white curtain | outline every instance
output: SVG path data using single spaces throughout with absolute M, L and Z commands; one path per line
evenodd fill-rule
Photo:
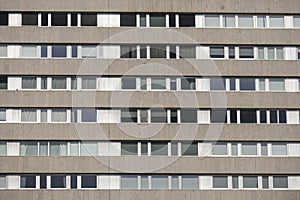
M 22 48 L 22 54 L 21 56 L 25 58 L 33 58 L 37 57 L 37 46 L 35 45 L 23 45 Z
M 37 87 L 36 77 L 22 77 L 22 89 L 36 89 Z
M 23 109 L 21 113 L 21 121 L 24 122 L 36 122 L 37 120 L 37 113 L 35 109 Z
M 66 77 L 53 77 L 52 80 L 52 89 L 66 89 Z
M 67 145 L 66 142 L 51 142 L 50 145 L 50 156 L 66 156 L 67 149 Z
M 67 110 L 65 109 L 53 109 L 52 112 L 51 117 L 51 121 L 54 122 L 66 122 L 67 120 Z
M 21 156 L 37 156 L 37 142 L 21 142 Z
M 90 45 L 88 46 L 87 44 L 86 46 L 82 46 L 82 52 L 81 50 L 82 58 L 96 58 L 97 56 L 97 46 Z

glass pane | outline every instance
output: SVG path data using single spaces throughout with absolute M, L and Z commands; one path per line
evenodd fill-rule
M 268 176 L 263 176 L 262 179 L 262 183 L 263 187 L 262 185 L 263 189 L 268 189 L 269 187 L 269 181 Z
M 265 91 L 265 79 L 259 79 L 259 90 L 261 91 Z
M 177 90 L 177 85 L 176 78 L 171 78 L 170 81 L 170 89 L 173 90 Z
M 151 145 L 151 155 L 154 156 L 167 156 L 168 154 L 168 143 L 158 143 L 152 142 Z
M 98 151 L 97 142 L 90 142 L 84 141 L 86 142 L 81 142 L 80 145 L 80 151 L 81 149 L 80 154 L 82 156 L 96 156 L 98 155 Z
M 79 142 L 70 142 L 70 156 L 79 156 Z
M 149 123 L 149 119 L 148 114 L 149 113 L 147 109 L 142 109 L 144 110 L 140 110 L 140 122 L 143 123 Z
M 195 27 L 195 15 L 193 14 L 179 14 L 179 27 Z
M 149 185 L 148 176 L 141 176 L 141 189 L 149 189 Z
M 177 176 L 173 176 L 171 177 L 172 179 L 172 189 L 178 189 L 179 187 L 179 177 Z
M 20 151 L 21 156 L 37 156 L 38 154 L 38 146 L 37 142 L 20 142 L 21 147 L 20 148 L 21 153 Z
M 121 178 L 121 189 L 138 189 L 138 180 L 137 176 L 131 175 L 122 175 Z
M 121 58 L 137 58 L 137 46 L 133 46 L 125 45 L 127 46 L 122 45 L 120 51 L 121 49 Z
M 164 14 L 150 14 L 150 27 L 165 27 L 166 25 L 166 15 Z
M 239 57 L 242 58 L 254 58 L 254 54 L 253 47 L 239 47 Z
M 273 176 L 273 188 L 288 188 L 288 177 L 286 176 Z
M 150 49 L 150 58 L 166 58 L 166 47 L 164 46 L 151 46 Z
M 141 145 L 141 155 L 148 155 L 148 143 L 144 142 L 142 142 Z
M 0 76 L 0 90 L 6 90 L 7 88 L 8 80 L 7 76 Z
M 52 175 L 51 178 L 51 188 L 66 188 L 66 176 L 62 175 Z
M 96 181 L 97 176 L 95 175 L 81 175 L 81 188 L 97 188 L 97 179 Z
M 35 77 L 22 77 L 22 89 L 36 89 L 37 87 L 37 78 Z
M 180 111 L 181 123 L 197 123 L 197 110 L 195 109 L 181 109 Z
M 67 120 L 67 110 L 65 109 L 52 109 L 51 116 L 51 121 L 54 122 L 66 122 Z
M 271 28 L 284 27 L 284 16 L 282 15 L 271 15 L 269 16 L 270 26 Z
M 36 109 L 22 109 L 21 114 L 21 121 L 24 122 L 36 122 L 37 120 L 37 114 Z
M 171 155 L 174 156 L 178 156 L 178 143 L 171 143 Z
M 227 123 L 227 110 L 225 109 L 212 109 L 210 113 L 210 119 L 211 123 Z
M 8 13 L 0 13 L 0 26 L 7 26 L 8 24 Z
M 121 145 L 121 155 L 137 155 L 138 153 L 138 146 L 137 142 L 127 143 L 122 142 Z
M 264 59 L 264 47 L 258 47 L 258 59 Z
M 198 156 L 198 143 L 182 143 L 181 146 L 181 152 L 183 156 Z
M 243 179 L 243 188 L 258 188 L 258 177 L 252 176 L 244 176 Z
M 7 46 L 5 45 L 0 45 L 0 57 L 7 57 Z
M 72 90 L 76 90 L 77 88 L 77 78 L 75 77 L 71 77 L 71 88 Z
M 77 189 L 77 175 L 71 175 L 71 189 Z
M 62 45 L 55 45 L 53 46 L 52 47 L 52 57 L 55 58 L 65 58 L 67 54 L 67 51 L 66 46 Z
M 168 186 L 168 176 L 166 175 L 152 175 L 152 189 L 166 189 L 170 188 Z
M 268 59 L 275 59 L 275 54 L 274 56 L 275 52 L 275 48 L 273 47 L 268 47 Z
M 151 78 L 151 89 L 154 90 L 165 90 L 166 88 L 166 79 L 164 78 Z
M 219 15 L 205 15 L 205 27 L 220 27 L 220 19 Z
M 268 156 L 268 148 L 267 143 L 261 143 L 261 155 L 264 156 Z
M 135 27 L 136 25 L 136 14 L 131 14 L 128 13 L 124 14 L 120 14 L 120 26 L 131 26 Z
M 22 25 L 25 26 L 23 25 L 37 26 L 38 24 L 38 14 L 36 13 L 22 13 Z
M 121 120 L 122 124 L 124 122 L 132 122 L 136 123 L 137 121 L 137 111 L 134 109 L 122 109 L 121 112 Z
M 240 122 L 243 123 L 257 123 L 257 121 L 256 110 L 240 110 Z
M 89 78 L 86 77 L 82 78 L 82 89 L 96 89 L 96 78 Z
M 37 46 L 33 45 L 22 45 L 22 57 L 34 58 L 37 57 Z
M 300 28 L 300 15 L 296 16 L 293 16 L 293 27 L 298 28 Z
M 180 58 L 196 58 L 196 50 L 195 46 L 180 46 L 179 49 L 179 54 Z
M 223 15 L 223 21 L 224 27 L 233 28 L 235 27 L 235 16 L 233 15 Z
M 44 123 L 42 122 L 46 123 L 47 121 L 47 110 L 45 109 L 41 109 L 41 122 Z
M 36 176 L 32 175 L 21 175 L 20 180 L 21 178 L 20 188 L 36 188 Z
M 7 154 L 7 146 L 6 142 L 2 141 L 0 143 L 0 156 L 8 155 Z
M 182 189 L 199 189 L 199 180 L 198 176 L 190 175 L 185 175 L 183 176 L 182 177 Z
M 234 78 L 230 78 L 229 83 L 230 81 L 230 91 L 235 91 L 236 89 L 236 79 Z
M 215 143 L 217 144 L 213 144 L 212 151 L 212 155 L 227 155 L 227 143 Z
M 283 58 L 283 48 L 281 47 L 276 47 L 276 53 L 277 59 L 282 60 Z
M 47 58 L 48 54 L 48 47 L 46 45 L 42 45 L 41 48 L 41 57 L 43 58 Z
M 67 143 L 65 142 L 50 142 L 50 156 L 66 156 L 67 150 Z
M 227 176 L 213 176 L 213 188 L 228 188 L 228 183 Z
M 51 13 L 51 26 L 67 26 L 67 14 L 65 13 Z
M 164 109 L 151 109 L 151 122 L 154 123 L 166 123 L 167 121 L 167 111 Z
M 240 78 L 240 89 L 241 91 L 246 90 L 255 90 L 255 79 L 253 78 Z
M 140 27 L 146 27 L 146 14 L 140 14 Z
M 255 143 L 243 143 L 242 146 L 242 155 L 257 155 L 257 144 Z
M 232 176 L 232 188 L 235 189 L 239 188 L 239 182 L 238 184 L 239 180 L 238 182 L 238 176 Z
M 273 91 L 284 91 L 285 89 L 285 84 L 284 79 L 278 78 L 270 78 L 269 81 L 270 90 Z
M 39 149 L 39 155 L 42 156 L 48 156 L 48 142 L 40 142 Z
M 266 16 L 260 15 L 258 15 L 257 18 L 257 27 L 260 28 L 265 28 L 266 26 Z
M 91 14 L 85 13 L 81 13 L 81 26 L 97 26 L 97 14 Z
M 0 188 L 6 188 L 7 186 L 6 181 L 7 183 L 6 179 L 6 176 L 2 175 L 0 177 Z
M 214 46 L 210 47 L 210 58 L 224 58 L 224 47 L 212 47 Z
M 234 156 L 238 155 L 238 150 L 237 143 L 232 143 L 231 146 L 231 154 Z
M 40 189 L 46 189 L 47 187 L 46 181 L 47 183 L 46 179 L 46 175 L 40 175 Z
M 96 58 L 97 56 L 97 46 L 89 45 L 85 45 L 83 46 L 82 47 L 82 58 Z
M 66 77 L 52 77 L 52 89 L 66 89 Z
M 283 143 L 273 143 L 272 146 L 272 155 L 287 155 L 287 144 Z
M 46 77 L 42 77 L 41 80 L 41 89 L 47 89 L 47 78 Z
M 78 56 L 78 46 L 74 46 L 74 45 L 70 48 L 72 48 L 72 53 L 71 51 L 72 55 L 72 58 L 77 58 Z
M 237 110 L 230 109 L 230 123 L 237 123 Z
M 225 90 L 226 88 L 226 82 L 225 78 L 219 77 L 215 77 L 217 78 L 210 78 L 210 90 Z
M 238 18 L 239 27 L 245 28 L 249 28 L 253 27 L 253 16 L 251 15 L 239 15 Z
M 181 78 L 181 90 L 195 90 L 196 88 L 196 83 L 195 78 Z
M 229 59 L 235 59 L 235 47 L 229 47 Z
M 80 117 L 82 117 L 81 121 L 84 122 L 96 122 L 97 120 L 97 110 L 93 109 L 82 109 L 81 112 L 82 112 L 82 116 Z

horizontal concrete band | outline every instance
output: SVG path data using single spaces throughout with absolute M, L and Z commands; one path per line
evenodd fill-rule
M 300 62 L 295 60 L 272 60 L 207 60 L 185 59 L 117 59 L 18 59 L 11 58 L 9 59 L 0 59 L 0 73 L 4 75 L 22 75 L 26 74 L 31 75 L 86 75 L 92 75 L 96 76 L 107 75 L 115 75 L 158 76 L 164 75 L 165 76 L 208 76 L 257 76 L 259 77 L 264 76 L 268 77 L 272 76 L 293 77 L 299 77 L 300 69 Z
M 82 43 L 105 44 L 160 44 L 194 44 L 209 45 L 213 44 L 242 45 L 300 45 L 300 29 L 237 29 L 185 28 L 117 28 L 82 27 L 52 27 L 48 28 L 44 27 L 0 27 L 1 36 L 0 43 L 58 43 L 71 44 Z M 156 36 L 160 34 L 160 38 Z
M 106 140 L 117 140 L 115 141 L 128 140 L 146 140 L 157 141 L 155 140 L 170 141 L 239 141 L 264 141 L 268 142 L 275 141 L 293 141 L 295 142 L 300 141 L 300 125 L 271 125 L 249 124 L 232 124 L 228 125 L 216 124 L 205 125 L 195 124 L 126 124 L 90 124 L 42 124 L 33 123 L 31 124 L 1 124 L 0 135 L 0 140 Z
M 140 174 L 147 173 L 186 174 L 186 173 L 191 174 L 299 174 L 300 161 L 299 158 L 221 158 L 183 157 L 148 157 L 126 156 L 120 157 L 0 157 L 1 165 L 0 173 L 83 173 L 129 173 Z
M 254 0 L 250 1 L 244 0 L 191 0 L 165 0 L 161 1 L 153 0 L 124 0 L 120 2 L 119 0 L 105 0 L 100 2 L 96 0 L 92 0 L 86 1 L 82 0 L 74 2 L 72 1 L 66 1 L 62 2 L 58 0 L 49 1 L 45 0 L 33 0 L 29 2 L 25 0 L 2 0 L 1 11 L 47 11 L 51 10 L 52 12 L 57 11 L 70 11 L 101 12 L 185 12 L 202 12 L 207 13 L 211 12 L 216 13 L 286 13 L 299 13 L 300 2 L 297 0 L 289 0 L 289 3 L 286 3 L 286 0 L 281 0 L 277 1 L 271 0 Z
M 253 91 L 249 92 L 241 91 L 243 92 L 213 92 L 175 91 L 177 92 L 169 91 L 91 91 L 87 92 L 79 91 L 74 92 L 70 91 L 2 91 L 0 93 L 0 107 L 15 108 L 22 107 L 20 108 L 29 107 L 40 108 L 44 107 L 49 108 L 55 107 L 66 108 L 86 107 L 107 108 L 148 108 L 152 107 L 177 108 L 233 108 L 239 109 L 246 108 L 251 108 L 255 109 L 260 108 L 279 108 L 300 110 L 300 104 L 299 100 L 300 96 L 300 92 L 257 92 Z

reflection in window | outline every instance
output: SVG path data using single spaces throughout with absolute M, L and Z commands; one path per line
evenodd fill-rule
M 67 152 L 67 142 L 50 142 L 50 156 L 66 156 Z
M 51 26 L 67 26 L 67 14 L 65 13 L 51 13 Z
M 21 175 L 20 178 L 21 182 L 20 183 L 20 188 L 36 188 L 36 176 L 34 175 Z
M 196 88 L 195 78 L 181 78 L 181 90 L 195 90 Z
M 122 124 L 124 122 L 132 122 L 136 123 L 137 121 L 137 110 L 133 109 L 122 109 L 121 112 L 121 120 Z
M 20 155 L 23 156 L 37 156 L 38 154 L 38 146 L 37 142 L 20 142 Z
M 197 123 L 197 109 L 181 109 L 180 111 L 181 123 Z
M 82 118 L 81 121 L 84 122 L 96 122 L 97 120 L 97 111 L 96 109 L 92 109 L 91 107 L 91 109 L 85 108 L 86 109 L 82 109 L 81 112 L 82 112 L 81 115 L 82 113 L 81 118 Z
M 180 58 L 196 58 L 196 50 L 195 46 L 180 46 L 179 48 L 179 52 Z
M 66 89 L 66 77 L 52 77 L 52 89 Z
M 150 14 L 150 27 L 165 27 L 166 25 L 166 15 L 164 14 Z

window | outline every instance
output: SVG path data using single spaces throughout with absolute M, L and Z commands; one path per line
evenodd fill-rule
M 97 182 L 96 180 L 97 176 L 95 175 L 82 175 L 81 178 L 81 188 L 97 188 Z
M 177 55 L 176 52 L 176 46 L 174 45 L 170 45 L 169 48 L 170 59 L 174 59 L 178 56 L 175 55 Z
M 224 58 L 224 47 L 220 47 L 214 46 L 216 47 L 210 47 L 210 58 Z
M 210 119 L 211 123 L 226 123 L 227 121 L 227 113 L 226 109 L 211 109 Z
M 122 175 L 121 178 L 121 189 L 138 189 L 138 180 L 137 176 L 131 175 Z
M 166 47 L 164 46 L 151 46 L 150 49 L 150 58 L 166 58 Z
M 177 117 L 178 112 L 177 109 L 170 109 L 171 115 L 171 123 L 178 123 L 178 115 Z
M 53 45 L 52 48 L 52 57 L 55 58 L 65 58 L 67 56 L 67 52 L 66 47 L 65 45 Z
M 66 89 L 66 77 L 52 77 L 52 89 Z
M 183 175 L 182 178 L 182 189 L 199 189 L 199 181 L 198 176 L 190 175 Z
M 269 82 L 270 91 L 284 91 L 285 89 L 285 83 L 283 78 L 271 78 L 270 77 Z
M 92 77 L 83 77 L 82 80 L 82 89 L 96 89 L 96 78 Z
M 296 28 L 300 28 L 300 15 L 296 16 L 293 16 L 293 27 Z
M 8 80 L 6 76 L 0 76 L 0 90 L 6 90 L 7 89 L 7 85 L 8 81 L 6 80 Z
M 147 46 L 140 46 L 140 58 L 147 58 Z
M 78 24 L 78 17 L 77 13 L 71 13 L 71 26 L 77 26 Z
M 135 90 L 136 88 L 136 78 L 134 77 L 122 77 L 121 82 L 122 80 L 122 89 L 131 89 Z
M 8 155 L 7 154 L 7 145 L 5 141 L 1 141 L 0 144 L 0 156 Z
M 176 27 L 176 25 L 175 14 L 169 14 L 169 27 Z
M 137 155 L 138 153 L 138 146 L 136 142 L 124 143 L 122 141 L 121 146 L 121 155 Z
M 265 79 L 261 78 L 263 79 L 259 79 L 259 90 L 261 91 L 265 91 Z
M 168 143 L 163 143 L 159 142 L 161 143 L 152 142 L 151 145 L 151 155 L 154 156 L 167 156 L 168 154 Z
M 275 48 L 273 47 L 268 47 L 268 59 L 275 59 Z
M 235 156 L 238 155 L 238 150 L 237 143 L 232 143 L 231 146 L 231 155 Z
M 151 109 L 151 122 L 154 123 L 167 123 L 167 111 L 164 109 Z
M 280 111 L 274 110 L 270 110 L 270 123 L 286 123 L 286 111 L 284 110 L 278 110 Z
M 120 26 L 131 26 L 135 27 L 136 25 L 136 14 L 127 13 L 125 14 L 120 14 Z
M 246 90 L 246 91 L 249 90 L 247 91 L 251 90 L 255 90 L 255 79 L 253 78 L 240 78 L 240 89 L 241 91 Z
M 41 109 L 41 122 L 47 122 L 47 109 Z
M 235 16 L 233 15 L 223 15 L 223 23 L 224 27 L 230 28 L 234 28 L 235 26 Z
M 268 156 L 268 148 L 267 143 L 261 143 L 261 156 Z
M 288 177 L 286 176 L 273 176 L 273 188 L 288 188 Z
M 22 109 L 21 112 L 21 122 L 36 122 L 37 120 L 37 114 L 36 109 Z
M 257 155 L 257 144 L 255 143 L 242 143 L 242 155 Z
M 154 90 L 165 90 L 166 88 L 166 79 L 164 78 L 151 78 L 151 89 Z
M 232 188 L 235 189 L 239 188 L 239 183 L 238 176 L 232 176 Z
M 50 142 L 50 156 L 66 156 L 67 150 L 67 142 Z
M 48 49 L 47 45 L 42 45 L 41 48 L 41 57 L 43 58 L 47 58 L 48 54 Z
M 212 148 L 212 155 L 225 155 L 229 154 L 227 152 L 227 143 L 223 143 L 219 142 L 215 144 L 214 144 Z
M 82 58 L 96 58 L 97 56 L 97 46 L 93 45 L 85 45 L 83 46 L 82 47 Z
M 220 16 L 218 15 L 205 15 L 205 27 L 220 27 Z
M 181 78 L 181 90 L 195 90 L 196 88 L 195 78 Z
M 97 156 L 98 154 L 97 143 L 95 142 L 85 141 L 80 143 L 82 144 L 80 145 L 81 149 L 81 156 Z
M 240 122 L 243 123 L 257 123 L 256 110 L 240 110 Z
M 226 88 L 226 79 L 221 77 L 216 77 L 214 78 L 210 78 L 210 90 L 225 90 Z
M 140 123 L 149 123 L 149 119 L 148 116 L 149 112 L 148 111 L 150 110 L 146 109 L 141 109 L 140 112 Z
M 266 16 L 260 15 L 258 15 L 257 18 L 257 27 L 260 28 L 265 28 L 266 26 Z
M 228 183 L 227 176 L 213 176 L 213 188 L 228 188 Z
M 145 155 L 144 156 L 146 155 L 147 157 L 148 153 L 148 143 L 146 142 L 142 142 L 141 145 L 141 155 Z
M 51 13 L 51 26 L 67 26 L 67 14 L 65 13 Z
M 170 90 L 177 90 L 177 82 L 176 78 L 171 78 L 170 81 Z
M 71 180 L 71 189 L 77 189 L 77 175 L 72 175 L 70 176 Z
M 21 55 L 22 54 L 21 56 L 27 58 L 33 58 L 37 57 L 37 46 L 33 45 L 22 45 L 22 51 Z
M 70 142 L 70 156 L 79 156 L 79 142 Z
M 41 15 L 42 21 L 41 22 L 41 26 L 48 26 L 48 13 L 42 13 Z
M 265 58 L 264 53 L 264 47 L 258 47 L 258 59 L 264 59 Z
M 268 176 L 262 176 L 262 188 L 264 189 L 268 189 L 269 187 L 269 181 Z
M 181 123 L 197 123 L 197 110 L 195 109 L 181 109 L 180 111 Z
M 272 155 L 276 155 L 274 156 L 281 155 L 287 155 L 287 144 L 283 143 L 273 143 L 272 146 Z
M 71 47 L 71 54 L 72 58 L 77 58 L 78 56 L 78 46 L 74 45 Z
M 140 27 L 146 27 L 146 14 L 140 14 Z
M 198 143 L 182 143 L 181 146 L 182 155 L 185 156 L 198 156 Z
M 254 176 L 244 176 L 243 179 L 243 188 L 258 188 L 258 177 Z
M 48 156 L 48 142 L 39 142 L 39 155 L 42 156 Z
M 195 27 L 195 15 L 193 14 L 179 14 L 179 27 Z
M 71 88 L 72 90 L 76 90 L 77 88 L 77 78 L 75 77 L 71 77 Z
M 196 58 L 196 50 L 195 46 L 180 46 L 179 48 L 179 52 L 180 58 Z
M 81 26 L 97 26 L 97 15 L 95 14 L 82 13 L 81 16 Z
M 132 122 L 136 123 L 137 121 L 137 110 L 131 109 L 122 109 L 121 112 L 121 120 L 122 124 L 124 122 Z
M 5 45 L 0 45 L 0 57 L 7 57 L 7 46 Z
M 36 176 L 34 175 L 21 175 L 20 178 L 21 182 L 20 183 L 20 188 L 36 188 Z
M 239 57 L 242 58 L 249 58 L 253 59 L 254 58 L 254 54 L 253 47 L 239 47 Z
M 144 175 L 142 176 L 141 177 L 141 189 L 149 189 L 149 183 L 148 176 Z
M 66 188 L 66 176 L 64 175 L 51 175 L 51 188 Z
M 244 28 L 249 28 L 253 27 L 253 16 L 251 15 L 239 15 L 238 18 L 238 23 L 239 27 Z
M 20 142 L 20 155 L 23 156 L 37 156 L 38 154 L 38 146 L 37 142 Z
M 230 89 L 231 91 L 235 91 L 236 89 L 236 79 L 235 78 L 231 78 L 229 79 Z
M 123 45 L 119 48 L 121 48 L 121 58 L 137 58 L 137 48 L 136 46 L 124 45 Z
M 85 122 L 96 122 L 97 120 L 97 111 L 98 110 L 94 109 L 90 108 L 92 109 L 83 109 L 81 110 L 82 114 L 82 120 L 80 121 Z
M 270 15 L 269 18 L 269 24 L 270 28 L 279 28 L 284 27 L 284 16 L 282 15 Z
M 229 47 L 229 59 L 235 59 L 235 47 Z
M 152 175 L 152 185 L 151 189 L 157 189 L 161 190 L 163 189 L 167 189 L 169 188 L 168 183 L 169 185 L 168 180 L 168 176 L 166 175 Z
M 178 144 L 176 143 L 171 143 L 171 155 L 174 156 L 178 156 Z
M 67 122 L 67 110 L 65 109 L 52 109 L 51 116 L 51 121 L 54 122 Z
M 165 27 L 166 25 L 166 15 L 164 14 L 150 14 L 150 27 Z
M 8 26 L 8 13 L 0 13 L 0 26 Z
M 47 179 L 46 175 L 40 175 L 40 189 L 46 189 L 47 188 L 47 184 L 45 183 L 47 183 Z
M 0 109 L 0 121 L 6 121 L 6 110 L 4 109 Z

